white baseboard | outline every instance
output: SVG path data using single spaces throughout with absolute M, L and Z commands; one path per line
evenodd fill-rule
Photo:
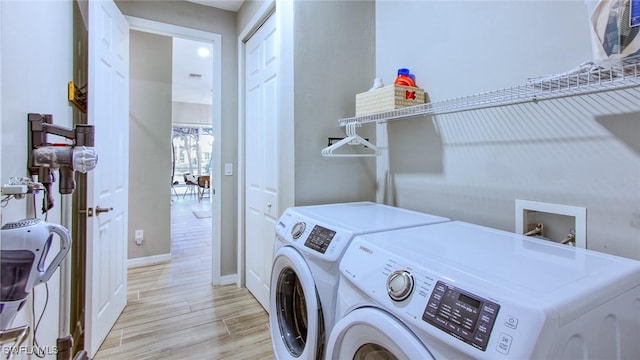
M 213 285 L 223 285 L 236 284 L 237 282 L 237 274 L 229 274 L 231 275 L 221 276 L 219 279 L 219 283 Z
M 151 256 L 128 259 L 127 262 L 128 268 L 134 268 L 152 265 L 171 261 L 171 254 L 170 253 L 166 254 L 163 254 Z

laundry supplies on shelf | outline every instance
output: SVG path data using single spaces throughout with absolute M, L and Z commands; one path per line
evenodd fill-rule
M 415 75 L 411 74 L 409 69 L 404 68 L 400 68 L 399 70 L 398 68 L 397 76 L 394 83 L 396 85 L 407 86 L 416 87 L 415 79 Z
M 425 103 L 425 95 L 424 90 L 416 87 L 399 85 L 390 85 L 377 89 L 361 93 L 356 95 L 356 116 L 361 116 L 388 111 L 404 107 L 413 106 Z
M 409 69 L 401 68 L 397 72 L 397 76 L 393 85 L 383 86 L 382 79 L 375 79 L 373 87 L 366 92 L 360 93 L 356 95 L 356 116 L 361 116 L 378 113 L 405 107 L 413 106 L 425 103 L 425 94 L 424 90 L 416 86 L 415 75 L 411 74 Z

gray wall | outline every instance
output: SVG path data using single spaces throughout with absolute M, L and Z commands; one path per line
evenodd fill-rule
M 171 121 L 172 103 L 171 99 L 172 79 L 172 41 L 170 37 L 132 30 L 130 34 L 130 89 L 129 184 L 129 225 L 128 258 L 135 258 L 170 253 L 170 197 L 169 189 L 171 169 Z M 135 233 L 137 229 L 144 230 L 145 240 L 139 247 L 135 242 Z
M 375 200 L 375 161 L 371 158 L 323 158 L 320 153 L 327 144 L 327 137 L 345 137 L 344 129 L 340 129 L 337 124 L 338 119 L 353 116 L 355 112 L 355 94 L 366 91 L 371 87 L 375 72 L 374 46 L 375 36 L 374 20 L 375 8 L 373 1 L 302 1 L 294 3 L 294 28 L 293 35 L 294 66 L 295 196 L 295 205 L 365 200 Z M 371 125 L 359 128 L 358 133 L 375 141 L 375 127 Z
M 640 163 L 638 118 L 640 114 L 640 94 L 636 91 L 629 93 L 622 92 L 593 95 L 451 114 L 389 123 L 390 168 L 394 175 L 394 186 L 389 189 L 395 196 L 396 205 L 511 231 L 515 230 L 515 198 L 587 207 L 587 245 L 589 249 L 640 259 Z M 587 10 L 583 1 L 520 1 L 516 2 L 464 1 L 385 2 L 376 2 L 376 70 L 386 83 L 392 82 L 397 67 L 411 67 L 419 85 L 427 90 L 433 102 L 523 84 L 528 78 L 567 71 L 592 57 Z M 378 171 L 380 179 L 387 164 L 380 161 Z M 403 26 L 397 26 L 397 19 L 403 19 Z
M 115 1 L 123 14 L 159 22 L 220 34 L 222 39 L 222 89 L 220 89 L 222 98 L 222 133 L 216 137 L 222 142 L 222 159 L 220 164 L 214 164 L 212 171 L 218 171 L 223 172 L 223 163 L 233 163 L 237 169 L 237 49 L 236 13 L 182 1 Z M 234 176 L 222 176 L 222 183 L 216 186 L 222 209 L 221 218 L 222 235 L 221 242 L 221 276 L 236 274 L 237 252 L 237 219 L 237 179 L 235 173 Z
M 281 181 L 281 212 L 288 206 L 366 200 L 375 200 L 375 161 L 371 158 L 323 158 L 320 151 L 327 146 L 327 137 L 345 137 L 345 131 L 338 126 L 338 119 L 354 116 L 355 110 L 355 94 L 366 91 L 370 88 L 375 76 L 375 5 L 373 1 L 293 1 L 275 1 L 280 35 L 281 59 L 281 73 L 279 77 L 281 88 L 279 109 L 280 115 L 281 177 L 293 176 Z M 238 14 L 238 30 L 242 31 L 265 3 L 261 1 L 250 1 L 244 3 Z M 371 125 L 360 128 L 357 133 L 375 142 L 375 127 Z
M 263 5 L 264 1 L 245 0 L 237 13 L 237 30 L 238 34 L 248 25 L 252 18 L 262 5 Z

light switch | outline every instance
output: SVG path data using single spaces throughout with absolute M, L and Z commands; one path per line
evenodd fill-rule
M 224 171 L 224 175 L 227 176 L 232 176 L 233 174 L 233 164 L 231 163 L 225 163 Z

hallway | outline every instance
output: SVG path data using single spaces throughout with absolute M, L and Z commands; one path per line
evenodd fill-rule
M 211 218 L 197 218 L 193 212 L 210 209 L 210 200 L 206 198 L 199 202 L 196 196 L 182 197 L 182 189 L 178 189 L 178 197 L 172 195 L 171 240 L 171 262 L 129 269 L 128 278 L 128 304 L 94 359 L 150 359 L 169 358 L 192 359 L 273 359 L 268 323 L 268 315 L 246 288 L 239 288 L 235 285 L 211 286 Z

